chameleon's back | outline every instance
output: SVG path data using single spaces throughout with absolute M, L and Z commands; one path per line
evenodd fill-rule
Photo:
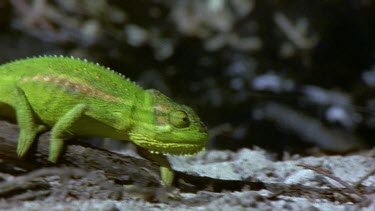
M 94 64 L 81 59 L 57 56 L 43 56 L 45 57 L 30 58 L 7 63 L 0 66 L 0 78 L 1 84 L 9 84 L 16 83 L 20 85 L 32 81 L 47 85 L 57 85 L 63 81 L 67 82 L 78 83 L 82 85 L 88 85 L 97 90 L 102 90 L 114 97 L 121 97 L 130 92 L 141 90 L 141 88 L 137 86 L 132 82 L 128 80 L 124 81 L 124 77 L 107 68 L 103 67 L 98 64 Z M 63 88 L 62 83 L 60 88 Z M 136 89 L 134 90 L 128 90 L 130 89 Z
M 77 104 L 83 102 L 87 104 L 95 104 L 95 108 L 101 112 L 105 112 L 109 109 L 116 113 L 116 104 L 126 104 L 130 106 L 120 106 L 126 114 L 127 107 L 129 108 L 134 104 L 133 99 L 145 93 L 140 87 L 116 73 L 99 65 L 87 62 L 88 61 L 73 58 L 46 56 L 44 57 L 32 58 L 8 63 L 0 66 L 0 102 L 11 105 L 13 108 L 16 103 L 14 91 L 17 86 L 22 89 L 34 110 L 37 115 L 48 125 L 52 125 L 61 116 Z M 7 114 L 9 109 L 3 106 L 1 113 L 14 117 L 11 113 Z

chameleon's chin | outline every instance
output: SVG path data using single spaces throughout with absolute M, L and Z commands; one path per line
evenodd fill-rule
M 134 143 L 140 147 L 146 149 L 152 153 L 156 154 L 160 154 L 183 155 L 192 155 L 204 150 L 204 147 L 206 143 L 206 137 L 204 136 L 202 140 L 200 139 L 193 141 L 190 140 L 188 143 L 187 141 L 173 142 L 169 141 L 169 142 L 157 140 L 154 139 L 144 135 L 145 134 L 134 133 L 130 133 L 130 138 Z
M 148 143 L 146 145 L 138 143 L 135 143 L 141 147 L 148 149 L 151 153 L 156 154 L 162 154 L 181 155 L 193 155 L 198 153 L 204 150 L 204 146 L 200 145 L 192 144 L 183 144 L 169 143 L 165 143 L 161 146 L 159 145 L 155 145 Z
M 199 148 L 188 149 L 175 151 L 169 149 L 165 149 L 149 150 L 151 153 L 156 154 L 162 154 L 167 155 L 165 154 L 176 155 L 193 155 L 205 150 L 204 146 Z
M 162 143 L 162 144 L 154 142 L 147 140 L 133 140 L 134 143 L 139 146 L 146 149 L 152 153 L 155 154 L 161 154 L 182 155 L 193 155 L 199 152 L 205 150 L 204 145 L 199 144 L 183 143 L 185 144 L 177 143 Z

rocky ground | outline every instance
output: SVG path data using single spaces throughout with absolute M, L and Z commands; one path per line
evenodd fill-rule
M 1 160 L 0 210 L 167 210 L 323 210 L 375 210 L 375 151 L 371 150 L 340 156 L 331 156 L 325 155 L 304 157 L 296 155 L 292 156 L 286 154 L 282 160 L 277 160 L 274 156 L 261 149 L 243 149 L 236 152 L 212 150 L 202 152 L 195 156 L 170 156 L 169 159 L 177 173 L 177 180 L 172 188 L 161 186 L 157 165 L 135 155 L 131 148 L 124 152 L 133 156 L 126 156 L 80 145 L 69 145 L 60 163 L 54 166 L 46 162 L 48 143 L 48 135 L 42 136 L 33 156 L 25 160 L 19 160 L 15 154 L 17 127 L 5 122 L 1 122 L 0 156 Z

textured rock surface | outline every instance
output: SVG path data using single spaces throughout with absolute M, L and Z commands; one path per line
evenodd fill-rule
M 375 175 L 371 175 L 355 188 L 355 184 L 375 169 L 375 156 L 370 153 L 359 155 L 308 157 L 297 157 L 284 161 L 273 161 L 272 156 L 261 150 L 252 150 L 244 149 L 237 152 L 223 151 L 206 151 L 194 157 L 169 157 L 177 171 L 186 173 L 185 177 L 209 178 L 218 181 L 239 181 L 242 185 L 230 191 L 224 189 L 218 192 L 219 184 L 215 188 L 209 187 L 201 189 L 197 188 L 191 192 L 185 188 L 179 189 L 172 188 L 154 187 L 121 186 L 108 179 L 101 171 L 93 171 L 83 175 L 79 173 L 68 176 L 56 169 L 56 176 L 52 171 L 48 174 L 35 174 L 33 178 L 28 180 L 18 180 L 20 184 L 26 181 L 35 183 L 29 186 L 28 193 L 16 194 L 12 193 L 12 198 L 0 193 L 3 198 L 0 202 L 0 210 L 9 210 L 119 210 L 164 210 L 168 209 L 181 210 L 313 210 L 371 210 L 375 209 L 374 195 L 375 191 Z M 310 165 L 324 170 L 346 182 L 362 194 L 358 195 L 335 181 L 317 172 L 298 166 L 298 164 Z M 4 189 L 4 184 L 20 178 L 3 173 L 0 185 Z M 178 186 L 184 183 L 180 181 Z M 32 193 L 36 198 L 31 197 Z

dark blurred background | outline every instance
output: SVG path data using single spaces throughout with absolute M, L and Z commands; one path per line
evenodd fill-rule
M 207 125 L 211 136 L 208 149 L 235 149 L 258 146 L 280 154 L 284 152 L 307 154 L 321 150 L 332 153 L 341 153 L 374 147 L 375 109 L 375 2 L 371 0 L 324 1 L 276 0 L 126 0 L 0 0 L 0 63 L 12 60 L 46 54 L 55 54 L 80 57 L 105 65 L 136 81 L 145 88 L 156 88 L 177 101 L 193 107 Z

